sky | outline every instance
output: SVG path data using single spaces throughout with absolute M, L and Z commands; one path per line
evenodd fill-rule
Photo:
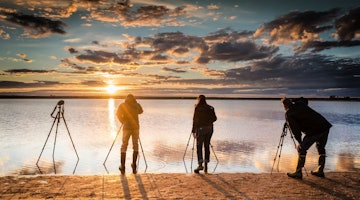
M 169 96 L 192 97 L 202 94 L 215 97 L 276 97 L 293 96 L 316 97 L 360 97 L 360 1 L 356 0 L 223 0 L 219 1 L 167 0 L 0 0 L 0 95 L 49 96 L 105 96 L 124 95 L 131 93 L 137 96 Z

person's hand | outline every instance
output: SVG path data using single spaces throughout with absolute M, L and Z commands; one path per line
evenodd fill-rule
M 197 134 L 196 133 L 192 133 L 193 137 L 196 138 L 197 138 Z
M 296 147 L 297 151 L 300 151 L 301 149 L 301 145 L 299 143 Z

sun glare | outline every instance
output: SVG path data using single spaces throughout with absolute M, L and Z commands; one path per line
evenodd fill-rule
M 106 88 L 107 93 L 111 94 L 115 94 L 116 93 L 118 89 L 115 85 L 111 84 L 109 84 Z

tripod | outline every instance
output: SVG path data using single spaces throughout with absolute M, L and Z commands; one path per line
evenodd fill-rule
M 283 145 L 284 138 L 287 134 L 288 129 L 289 129 L 291 138 L 294 144 L 294 145 L 296 149 L 296 143 L 293 135 L 291 131 L 287 122 L 285 122 L 283 126 L 283 127 L 279 143 L 277 147 L 276 156 L 275 154 L 274 160 L 271 171 L 271 175 L 272 174 L 274 166 L 276 162 L 277 157 L 279 158 L 277 164 L 277 170 L 279 173 L 279 165 L 281 154 L 282 149 Z M 307 171 L 305 167 L 304 168 L 307 175 Z
M 56 127 L 54 143 L 53 148 L 52 157 L 53 161 L 53 165 L 54 173 L 56 174 L 55 160 L 54 158 L 55 148 L 58 130 L 59 122 L 60 124 L 60 119 L 63 119 L 66 129 L 71 141 L 77 157 L 77 161 L 75 167 L 73 171 L 73 175 L 74 174 L 79 161 L 79 157 L 77 152 L 73 141 L 68 128 L 64 115 L 64 101 L 62 100 L 60 100 L 54 108 L 50 116 L 55 119 L 54 120 L 52 126 L 46 140 L 44 144 L 41 152 L 36 163 L 37 166 L 41 174 L 42 172 L 38 164 L 41 156 L 43 152 L 55 123 L 56 121 Z M 57 111 L 56 115 L 54 115 L 56 109 Z
M 105 164 L 111 151 L 118 136 L 123 126 L 123 124 L 122 124 L 119 129 L 114 139 L 112 144 L 104 161 L 103 164 L 107 173 L 109 173 L 107 169 L 106 164 Z M 146 172 L 148 167 L 147 163 L 143 149 L 143 147 L 139 136 L 139 142 L 142 153 L 144 158 L 145 166 L 145 171 L 143 172 Z M 138 154 L 137 163 L 137 168 L 139 165 L 140 158 L 139 160 L 138 158 L 141 156 L 139 155 Z
M 187 151 L 190 141 L 192 134 L 191 132 L 190 134 L 185 151 L 183 157 L 183 162 L 185 167 L 186 173 L 188 173 L 187 168 L 185 161 L 185 158 Z M 192 171 L 193 158 L 194 150 L 195 142 L 196 138 L 194 136 L 192 147 L 191 165 L 191 167 L 190 171 Z M 218 165 L 219 161 L 217 155 L 216 155 L 212 145 L 210 142 L 210 146 L 217 161 L 215 166 L 213 172 L 214 173 Z

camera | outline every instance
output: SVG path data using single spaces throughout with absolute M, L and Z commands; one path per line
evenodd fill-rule
M 295 98 L 291 99 L 291 102 L 294 104 L 299 104 L 299 103 L 303 104 L 308 105 L 308 99 L 303 97 L 299 97 L 301 98 Z

